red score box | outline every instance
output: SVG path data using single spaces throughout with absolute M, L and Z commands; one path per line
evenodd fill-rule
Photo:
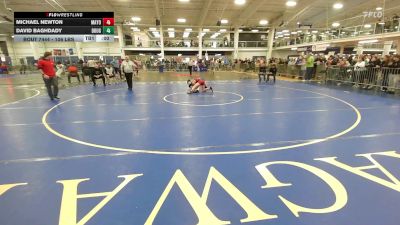
M 113 26 L 114 24 L 114 18 L 103 18 L 103 26 Z

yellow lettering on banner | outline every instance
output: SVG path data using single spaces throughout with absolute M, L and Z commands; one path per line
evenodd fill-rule
M 82 182 L 90 180 L 91 179 L 64 180 L 62 181 L 57 181 L 57 183 L 61 183 L 64 187 L 61 204 L 59 223 L 59 225 L 84 225 L 117 194 L 129 183 L 134 179 L 144 174 L 134 174 L 130 175 L 117 176 L 124 179 L 113 191 L 109 192 L 105 192 L 84 194 L 78 194 L 78 185 Z M 88 213 L 77 223 L 77 203 L 78 199 L 91 198 L 95 197 L 104 197 L 102 201 L 99 203 Z
M 14 184 L 8 184 L 0 185 L 0 196 L 2 195 L 9 190 L 15 187 L 20 186 L 27 185 L 27 183 L 18 183 Z
M 396 158 L 400 158 L 400 154 L 399 154 L 394 151 L 389 151 L 387 152 L 383 152 L 364 154 L 359 154 L 355 156 L 360 157 L 364 157 L 370 161 L 372 165 L 360 167 L 353 167 L 340 162 L 336 160 L 336 157 L 322 158 L 314 159 L 316 160 L 326 162 L 330 164 L 355 174 L 372 181 L 389 188 L 394 190 L 400 192 L 400 181 L 378 162 L 372 156 L 386 156 Z M 385 175 L 389 178 L 390 181 L 381 178 L 363 171 L 370 169 L 377 169 L 381 171 Z
M 285 198 L 280 195 L 278 196 L 282 201 L 296 217 L 299 217 L 299 213 L 315 213 L 320 214 L 325 213 L 329 213 L 337 211 L 344 207 L 347 203 L 348 198 L 346 189 L 341 183 L 341 182 L 334 177 L 328 173 L 316 167 L 301 163 L 297 162 L 289 161 L 278 161 L 274 162 L 270 162 L 262 164 L 256 166 L 256 168 L 266 182 L 266 185 L 262 186 L 263 189 L 268 188 L 282 187 L 287 186 L 291 186 L 291 183 L 282 183 L 269 171 L 267 167 L 273 165 L 290 165 L 296 167 L 301 168 L 315 175 L 321 179 L 331 188 L 334 193 L 335 197 L 335 202 L 331 206 L 324 208 L 317 209 L 304 207 L 291 202 Z
M 181 170 L 177 170 L 173 176 L 159 199 L 150 215 L 144 225 L 150 225 L 154 223 L 155 218 L 175 184 L 178 186 L 193 209 L 199 220 L 198 225 L 217 225 L 230 224 L 230 221 L 222 221 L 216 217 L 206 204 L 207 202 L 212 181 L 214 180 L 238 203 L 249 216 L 240 222 L 248 222 L 277 218 L 277 215 L 269 215 L 265 213 L 260 209 L 228 180 L 217 170 L 213 167 L 211 167 L 201 197 L 197 192 L 182 172 Z

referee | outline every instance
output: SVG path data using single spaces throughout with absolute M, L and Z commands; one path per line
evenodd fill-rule
M 130 60 L 129 56 L 126 56 L 124 61 L 122 62 L 121 67 L 122 72 L 125 74 L 126 79 L 129 91 L 132 91 L 132 77 L 135 69 L 135 65 L 134 65 L 133 61 Z

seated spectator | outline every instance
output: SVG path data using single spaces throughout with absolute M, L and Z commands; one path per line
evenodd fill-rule
M 263 77 L 264 81 L 266 81 L 266 77 L 267 73 L 266 62 L 265 64 L 264 60 L 260 60 L 259 63 L 259 75 L 258 73 L 259 79 L 259 83 L 261 83 L 261 77 Z
M 94 66 L 94 70 L 93 73 L 94 71 L 92 78 L 93 86 L 96 86 L 96 79 L 102 79 L 104 87 L 105 85 L 106 87 L 106 84 L 104 72 L 103 67 L 101 67 L 100 63 L 97 63 L 95 67 Z
M 60 62 L 62 61 L 58 61 L 56 64 L 56 75 L 59 79 L 60 78 L 65 74 L 65 66 Z
M 0 66 L 0 74 L 8 74 L 8 66 L 4 63 L 3 62 Z
M 80 83 L 80 79 L 78 71 L 78 68 L 74 65 L 76 64 L 72 64 L 72 65 L 68 67 L 67 72 L 68 70 L 68 82 L 71 83 L 71 77 L 75 77 L 77 78 L 79 83 Z M 84 75 L 83 78 L 84 80 Z
M 271 64 L 271 66 L 269 70 L 269 72 L 267 76 L 267 81 L 265 82 L 269 82 L 269 77 L 272 76 L 273 76 L 273 81 L 275 84 L 276 80 L 277 68 L 275 64 Z

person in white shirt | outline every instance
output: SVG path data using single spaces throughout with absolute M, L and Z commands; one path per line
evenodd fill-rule
M 194 60 L 189 60 L 188 65 L 188 69 L 189 71 L 191 77 L 192 75 L 192 73 L 194 64 Z
M 112 83 L 109 81 L 113 80 L 114 85 L 115 84 L 117 83 L 116 78 L 116 74 L 113 67 L 112 68 L 111 64 L 107 64 L 105 68 L 104 69 L 108 84 L 110 85 Z
M 125 74 L 126 79 L 128 87 L 129 90 L 132 91 L 132 79 L 133 73 L 135 70 L 135 64 L 130 60 L 129 56 L 126 56 L 124 61 L 122 62 L 121 67 L 122 72 Z
M 97 61 L 93 58 L 90 58 L 87 62 L 86 66 L 87 64 L 90 79 L 92 79 L 92 78 L 95 74 L 95 69 L 97 65 Z
M 355 75 L 354 81 L 355 83 L 353 87 L 358 88 L 360 83 L 364 81 L 363 77 L 366 71 L 366 64 L 364 58 L 361 56 L 359 56 L 356 64 L 354 65 Z
M 62 76 L 65 72 L 65 66 L 59 61 L 58 60 L 56 67 L 56 76 L 59 78 L 63 77 Z

